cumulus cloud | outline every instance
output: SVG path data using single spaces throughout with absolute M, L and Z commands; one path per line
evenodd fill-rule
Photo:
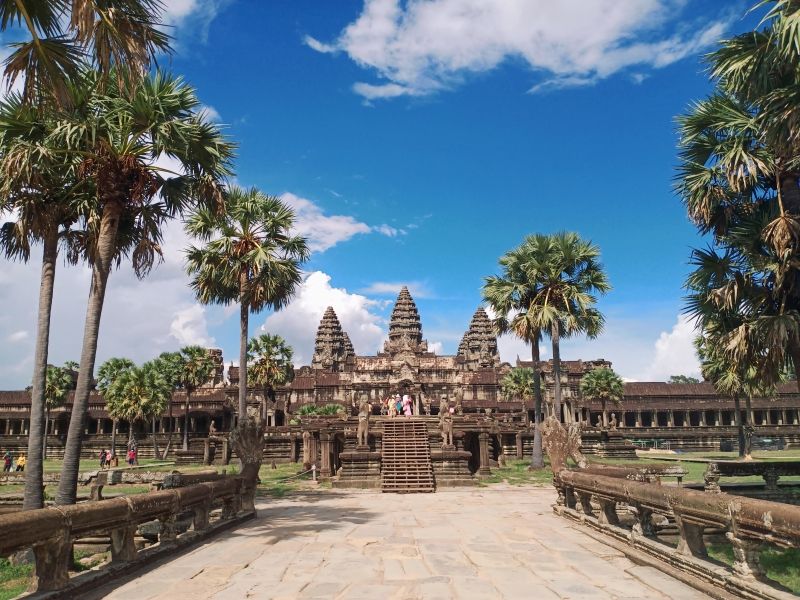
M 192 345 L 198 345 L 208 347 L 212 347 L 215 342 L 213 337 L 209 336 L 205 316 L 205 308 L 198 303 L 187 308 L 175 312 L 174 317 L 170 325 L 170 334 L 181 346 Z
M 542 0 L 366 0 L 361 14 L 330 44 L 305 35 L 304 43 L 316 51 L 324 53 L 343 52 L 360 66 L 376 73 L 379 82 L 356 82 L 353 87 L 354 91 L 369 100 L 430 94 L 456 86 L 471 74 L 490 71 L 508 59 L 522 59 L 542 80 L 532 88 L 532 92 L 593 83 L 628 68 L 661 68 L 706 48 L 722 36 L 730 23 L 726 18 L 699 23 L 679 22 L 686 0 Z
M 296 215 L 295 230 L 297 234 L 302 235 L 308 238 L 310 250 L 314 252 L 323 252 L 342 242 L 347 241 L 358 234 L 377 233 L 389 237 L 395 237 L 407 233 L 401 229 L 397 229 L 385 224 L 376 226 L 371 226 L 348 215 L 329 215 L 317 204 L 311 200 L 296 195 L 290 192 L 285 192 L 279 197 L 293 209 Z
M 699 361 L 693 343 L 698 334 L 693 322 L 683 315 L 679 315 L 671 331 L 662 331 L 655 343 L 655 358 L 646 373 L 647 379 L 660 381 L 666 380 L 672 375 L 685 375 L 701 378 Z
M 330 275 L 320 271 L 316 271 L 309 274 L 302 283 L 296 296 L 286 308 L 271 314 L 265 320 L 259 331 L 282 335 L 295 350 L 295 365 L 310 364 L 313 353 L 315 335 L 320 321 L 326 308 L 332 305 L 344 330 L 349 335 L 357 354 L 375 354 L 386 334 L 381 325 L 381 318 L 377 313 L 381 304 L 363 295 L 349 292 L 344 288 L 332 287 Z
M 196 35 L 203 41 L 207 40 L 210 25 L 220 12 L 229 4 L 231 0 L 170 0 L 164 3 L 164 10 L 162 15 L 164 23 L 175 28 L 180 34 L 189 33 Z
M 209 121 L 217 123 L 221 122 L 221 115 L 213 106 L 209 105 L 202 105 L 197 112 L 205 116 Z

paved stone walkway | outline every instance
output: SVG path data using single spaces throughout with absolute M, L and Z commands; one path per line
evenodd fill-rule
M 193 600 L 254 598 L 399 599 L 497 598 L 546 600 L 552 598 L 701 598 L 705 596 L 654 569 L 633 564 L 619 552 L 595 540 L 552 513 L 553 489 L 496 487 L 461 491 L 444 491 L 434 494 L 405 495 L 328 491 L 261 503 L 257 519 L 163 564 L 157 565 L 135 578 L 96 590 L 92 598 Z

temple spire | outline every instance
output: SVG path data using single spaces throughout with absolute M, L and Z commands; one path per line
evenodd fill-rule
M 318 328 L 315 340 L 315 348 L 312 363 L 312 368 L 330 370 L 337 370 L 338 364 L 346 358 L 348 350 L 352 350 L 352 343 L 348 347 L 349 339 L 343 331 L 337 316 L 333 308 L 329 306 L 325 311 Z
M 408 290 L 407 286 L 403 286 L 396 300 L 391 316 L 389 330 L 389 343 L 395 347 L 399 347 L 406 343 L 414 349 L 422 342 L 422 329 L 419 314 L 415 303 Z
M 474 314 L 467 331 L 464 335 L 458 349 L 458 355 L 462 356 L 470 363 L 472 368 L 498 366 L 500 362 L 497 344 L 497 338 L 490 320 L 484 309 L 480 306 Z

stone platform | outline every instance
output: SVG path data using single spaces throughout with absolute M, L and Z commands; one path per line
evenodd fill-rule
M 450 490 L 435 494 L 399 495 L 349 491 L 325 491 L 260 502 L 257 519 L 125 581 L 100 588 L 85 598 L 190 600 L 254 598 L 397 599 L 437 598 L 494 599 L 623 598 L 662 599 L 671 598 L 692 599 L 706 597 L 650 567 L 637 566 L 617 551 L 596 540 L 552 513 L 555 491 L 551 488 L 493 486 L 486 489 Z

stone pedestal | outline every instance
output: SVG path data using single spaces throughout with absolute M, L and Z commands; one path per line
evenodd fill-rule
M 345 451 L 340 453 L 341 468 L 337 477 L 332 482 L 333 487 L 342 488 L 381 489 L 381 453 L 373 452 L 367 447 L 359 446 L 353 451 Z
M 477 481 L 470 471 L 469 466 L 469 462 L 471 455 L 470 451 L 457 450 L 455 446 L 446 446 L 439 450 L 431 450 L 431 461 L 437 488 L 442 487 L 455 487 L 476 485 Z
M 630 440 L 626 439 L 619 430 L 613 430 L 589 428 L 584 428 L 581 434 L 581 452 L 586 455 L 594 455 L 602 457 L 629 459 L 635 460 L 637 458 L 634 445 Z

